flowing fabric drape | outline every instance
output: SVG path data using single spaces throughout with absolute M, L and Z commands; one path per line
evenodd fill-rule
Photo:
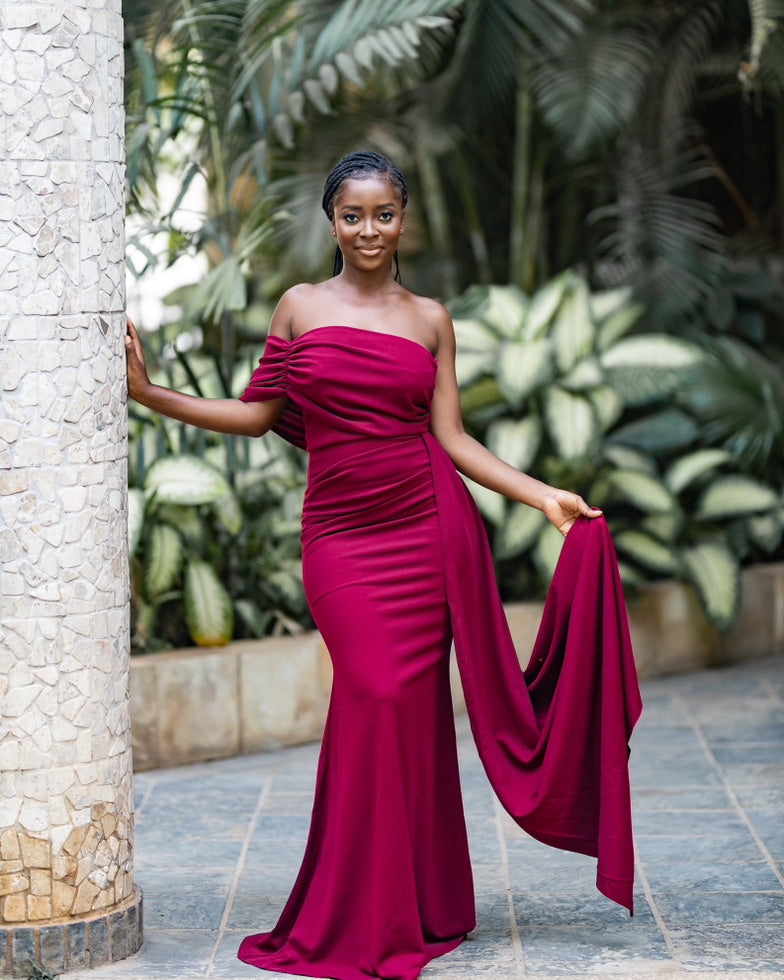
M 309 475 L 303 515 L 303 570 L 308 602 L 334 662 L 334 686 L 320 759 L 311 829 L 298 879 L 275 930 L 244 939 L 239 957 L 264 969 L 343 980 L 372 977 L 414 980 L 430 959 L 455 947 L 474 924 L 472 881 L 460 792 L 448 673 L 449 649 L 454 642 L 473 734 L 491 784 L 505 808 L 523 829 L 544 843 L 598 857 L 597 886 L 604 894 L 632 911 L 634 868 L 627 744 L 642 707 L 614 548 L 604 519 L 580 519 L 568 534 L 546 601 L 542 625 L 527 669 L 520 669 L 500 600 L 485 530 L 475 505 L 448 455 L 429 431 L 429 412 L 438 362 L 426 348 L 407 338 L 347 326 L 324 326 L 290 342 L 270 336 L 264 357 L 242 399 L 251 401 L 288 397 L 274 431 L 309 452 Z

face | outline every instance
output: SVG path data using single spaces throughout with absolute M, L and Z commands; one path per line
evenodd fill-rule
M 374 271 L 390 267 L 401 235 L 405 228 L 405 215 L 399 190 L 386 177 L 373 175 L 366 178 L 356 178 L 345 180 L 335 197 L 332 229 L 347 265 L 363 271 Z

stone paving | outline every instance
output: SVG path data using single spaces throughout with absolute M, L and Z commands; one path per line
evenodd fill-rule
M 595 892 L 593 860 L 544 847 L 524 835 L 499 810 L 476 757 L 465 718 L 458 719 L 464 789 L 477 891 L 478 929 L 458 950 L 428 966 L 422 980 L 471 978 L 555 980 L 559 978 L 727 978 L 737 980 L 784 978 L 784 658 L 648 681 L 642 687 L 647 708 L 633 741 L 632 766 L 638 856 L 636 914 L 633 919 Z M 125 980 L 281 977 L 247 967 L 235 958 L 242 936 L 272 927 L 295 877 L 307 833 L 317 749 L 307 746 L 214 763 L 138 775 L 136 875 L 145 895 L 145 940 L 142 952 L 124 961 L 88 972 L 65 974 L 68 980 Z

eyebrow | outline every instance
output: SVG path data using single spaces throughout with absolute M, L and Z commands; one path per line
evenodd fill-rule
M 340 211 L 351 210 L 363 210 L 362 205 L 356 204 L 346 204 L 338 206 Z M 389 202 L 378 206 L 375 210 L 387 210 L 401 206 L 396 202 Z

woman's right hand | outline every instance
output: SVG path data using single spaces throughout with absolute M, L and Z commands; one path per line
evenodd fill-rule
M 125 338 L 127 367 L 128 389 L 129 397 L 137 401 L 143 401 L 143 394 L 150 386 L 142 344 L 137 330 L 131 318 L 127 316 L 127 333 Z

